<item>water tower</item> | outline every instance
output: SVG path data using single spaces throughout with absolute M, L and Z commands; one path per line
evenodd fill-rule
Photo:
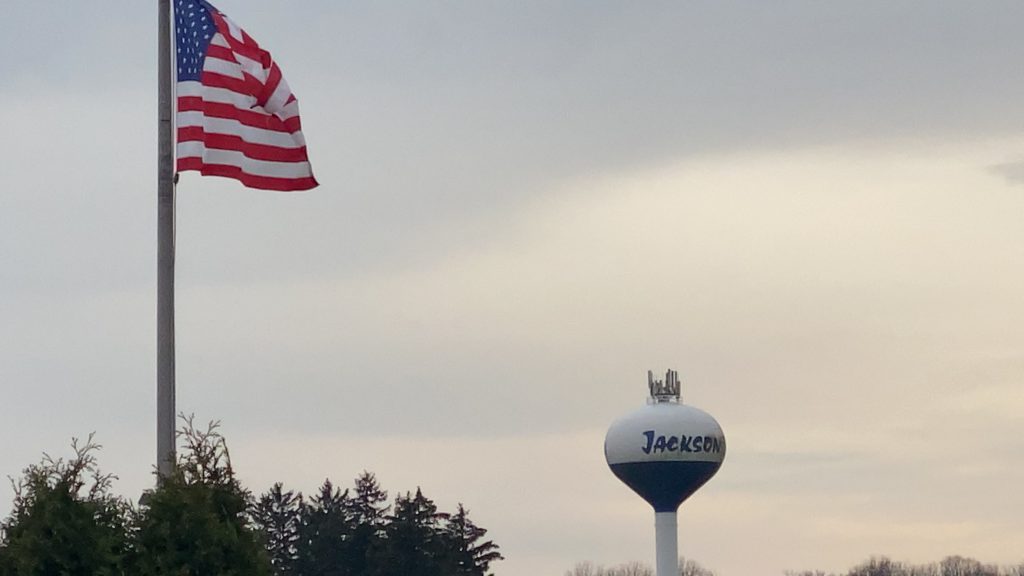
M 648 372 L 649 397 L 645 406 L 614 422 L 606 434 L 605 455 L 612 472 L 653 507 L 655 512 L 656 550 L 656 576 L 678 576 L 677 510 L 680 504 L 707 482 L 720 468 L 726 452 L 725 438 L 719 425 L 712 416 L 701 410 L 681 403 L 679 382 L 676 371 L 669 370 L 663 381 L 654 379 L 652 373 Z

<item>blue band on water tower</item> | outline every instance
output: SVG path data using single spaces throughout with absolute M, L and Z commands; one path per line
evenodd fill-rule
M 613 473 L 652 506 L 656 512 L 675 512 L 681 503 L 691 496 L 713 476 L 721 466 L 721 462 L 700 462 L 661 461 L 614 464 L 609 466 Z

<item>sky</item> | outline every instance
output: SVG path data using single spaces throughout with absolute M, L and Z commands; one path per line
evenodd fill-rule
M 797 569 L 844 570 L 872 555 L 925 563 L 956 553 L 1003 565 L 1024 561 L 1024 241 L 1024 57 L 1024 3 L 959 1 L 471 2 L 221 0 L 214 3 L 272 52 L 298 99 L 318 189 L 296 195 L 247 190 L 229 180 L 182 174 L 177 207 L 177 410 L 221 423 L 242 482 L 258 493 L 276 482 L 310 493 L 327 477 L 342 485 L 369 469 L 392 494 L 420 488 L 444 510 L 463 502 L 507 558 L 494 566 L 497 576 L 560 575 L 577 563 L 654 562 L 653 513 L 606 469 L 602 442 L 610 422 L 644 404 L 647 371 L 679 370 L 684 400 L 716 416 L 730 449 L 718 475 L 680 508 L 680 552 L 725 576 L 774 575 Z M 102 468 L 119 476 L 115 490 L 133 498 L 154 482 L 156 393 L 156 2 L 12 2 L 0 23 L 0 225 L 0 474 L 14 476 L 44 453 L 67 455 L 70 438 L 96 432 Z

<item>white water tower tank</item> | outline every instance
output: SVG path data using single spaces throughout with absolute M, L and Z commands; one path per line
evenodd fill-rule
M 652 372 L 648 372 L 649 397 L 646 406 L 626 415 L 612 424 L 607 433 L 605 443 L 605 455 L 612 472 L 653 507 L 655 512 L 657 576 L 678 576 L 677 510 L 680 504 L 694 493 L 716 473 L 723 462 L 726 450 L 725 436 L 716 420 L 704 411 L 681 403 L 679 382 L 676 371 L 669 370 L 664 380 L 654 380 Z

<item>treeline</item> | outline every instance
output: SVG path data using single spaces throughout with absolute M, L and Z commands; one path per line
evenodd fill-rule
M 571 569 L 565 572 L 565 576 L 655 576 L 655 571 L 650 565 L 635 561 L 608 567 L 596 565 L 588 561 L 578 563 Z M 716 576 L 714 572 L 704 567 L 697 562 L 683 557 L 679 557 L 679 576 Z
M 894 561 L 884 556 L 872 558 L 852 568 L 847 572 L 838 574 L 812 570 L 786 572 L 787 576 L 1024 576 L 1024 562 L 1011 566 L 1000 566 L 993 564 L 985 564 L 975 559 L 955 555 L 949 556 L 938 562 L 923 564 L 913 564 Z
M 476 526 L 461 503 L 453 513 L 442 512 L 419 490 L 398 495 L 391 502 L 373 474 L 364 471 L 350 489 L 340 490 L 328 480 L 310 498 L 277 484 L 261 496 L 253 496 L 238 480 L 231 465 L 228 449 L 215 424 L 199 431 L 188 421 L 181 433 L 185 444 L 172 474 L 142 496 L 138 505 L 111 493 L 112 475 L 100 472 L 95 455 L 99 447 L 91 438 L 83 445 L 73 441 L 74 454 L 69 460 L 46 457 L 38 464 L 30 465 L 14 483 L 15 497 L 10 515 L 0 525 L 0 576 L 40 576 L 63 575 L 122 576 L 488 576 L 491 563 L 502 559 L 497 543 L 485 539 L 486 529 Z
M 815 570 L 797 571 L 787 571 L 785 576 L 1024 576 L 1024 562 L 1011 566 L 1000 566 L 992 564 L 985 564 L 977 560 L 960 556 L 950 556 L 938 562 L 923 564 L 910 564 L 893 561 L 885 557 L 874 557 L 843 573 L 829 573 Z M 566 572 L 564 576 L 654 576 L 655 571 L 651 566 L 638 562 L 630 562 L 610 567 L 606 567 L 587 562 L 580 562 Z M 691 560 L 679 558 L 680 576 L 716 576 L 716 573 Z

